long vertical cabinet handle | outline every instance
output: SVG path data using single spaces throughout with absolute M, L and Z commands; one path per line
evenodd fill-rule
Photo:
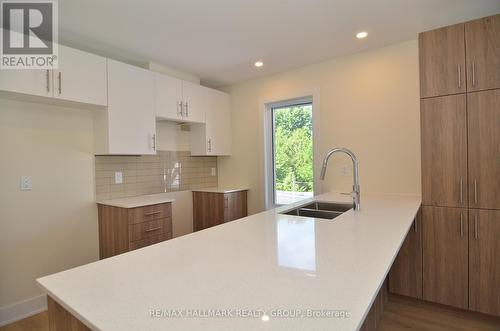
M 207 141 L 207 148 L 208 152 L 211 152 L 212 150 L 212 146 L 211 139 L 210 137 Z
M 461 177 L 460 181 L 460 185 L 459 183 L 460 189 L 460 204 L 463 204 L 463 180 Z
M 189 104 L 187 100 L 185 103 L 185 116 L 188 117 L 189 117 Z
M 475 222 L 474 227 L 475 231 L 474 238 L 477 240 L 479 236 L 478 230 L 479 232 L 479 227 L 477 211 L 476 210 L 475 217 Z
M 60 70 L 58 73 L 58 82 L 59 84 L 58 89 L 58 93 L 61 94 L 62 94 L 62 74 Z
M 156 151 L 156 134 L 153 134 L 152 139 L 152 147 L 153 151 Z
M 183 103 L 182 101 L 178 101 L 177 106 L 178 111 L 177 112 L 180 117 L 183 117 Z
M 473 60 L 472 65 L 472 86 L 475 86 L 476 80 L 475 63 Z
M 49 92 L 50 92 L 50 71 L 48 70 L 46 70 L 46 91 Z
M 461 65 L 459 64 L 457 65 L 458 79 L 458 87 L 460 90 L 461 86 L 461 79 L 462 81 L 461 75 L 462 77 L 461 70 Z
M 463 237 L 464 235 L 463 220 L 463 214 L 461 211 L 460 216 L 460 236 Z
M 477 185 L 477 181 L 475 178 L 474 183 L 474 201 L 477 206 L 478 203 L 478 194 Z

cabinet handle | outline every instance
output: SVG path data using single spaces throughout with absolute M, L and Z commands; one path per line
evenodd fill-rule
M 476 206 L 478 202 L 478 196 L 477 185 L 477 181 L 475 178 L 474 183 L 474 199 Z
M 461 86 L 461 68 L 460 64 L 457 65 L 458 77 L 458 87 L 460 90 Z
M 160 211 L 154 211 L 152 212 L 144 213 L 144 216 L 150 216 L 154 215 L 159 214 L 162 212 Z
M 414 223 L 414 232 L 417 233 L 417 226 L 418 218 L 415 218 Z
M 178 111 L 179 112 L 177 112 L 180 117 L 184 116 L 183 115 L 183 102 L 181 101 L 178 102 L 178 108 L 177 106 Z
M 460 218 L 460 236 L 462 237 L 464 236 L 463 225 L 463 214 L 461 211 Z
M 475 86 L 476 77 L 474 76 L 476 76 L 475 69 L 475 63 L 473 60 L 472 65 L 472 86 Z
M 61 94 L 62 92 L 62 74 L 59 70 L 58 76 L 58 80 L 59 84 L 58 89 L 58 93 Z
M 476 213 L 475 216 L 475 234 L 474 236 L 477 241 L 479 235 L 478 232 L 479 228 L 478 230 L 479 225 L 478 222 L 478 217 Z
M 188 117 L 189 115 L 189 104 L 186 100 L 185 105 L 185 116 Z
M 49 92 L 50 92 L 50 76 L 49 78 L 50 71 L 48 70 L 46 70 L 46 91 Z
M 211 138 L 209 138 L 207 142 L 208 152 L 211 152 L 212 150 Z
M 160 226 L 158 227 L 147 229 L 146 228 L 145 232 L 150 232 L 154 231 L 159 230 L 163 227 Z
M 463 204 L 463 180 L 461 177 L 460 182 L 460 204 Z
M 153 150 L 156 151 L 156 134 L 153 134 L 152 139 L 153 146 L 152 147 Z

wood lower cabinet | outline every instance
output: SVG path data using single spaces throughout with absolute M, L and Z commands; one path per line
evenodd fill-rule
M 468 147 L 469 179 L 469 207 L 473 208 L 496 209 L 500 209 L 500 89 L 476 92 L 468 94 L 468 139 L 469 143 Z
M 467 131 L 466 94 L 455 95 L 425 99 L 421 99 L 421 152 L 422 174 L 422 204 L 427 205 L 455 207 L 467 207 Z
M 133 208 L 123 208 L 99 204 L 98 203 L 99 224 L 99 247 L 100 259 L 102 259 L 167 240 L 172 238 L 172 222 L 171 203 L 164 203 L 155 205 Z
M 467 91 L 473 91 L 500 88 L 500 14 L 494 16 L 483 18 L 465 23 L 466 56 L 467 60 Z
M 422 208 L 423 232 L 423 299 L 464 309 L 468 309 L 468 245 L 469 239 L 468 214 L 467 209 L 424 206 Z
M 419 34 L 420 83 L 421 98 L 461 93 L 466 92 L 465 67 L 465 51 L 464 24 L 459 24 L 425 32 Z
M 422 299 L 422 217 L 421 210 L 419 210 L 414 221 L 392 266 L 389 275 L 389 292 L 412 297 Z
M 193 225 L 194 231 L 197 231 L 228 222 L 247 216 L 247 190 L 243 191 L 231 192 L 226 193 L 193 191 Z
M 496 210 L 481 210 L 469 209 L 469 309 L 475 311 L 487 314 L 500 316 L 500 211 Z

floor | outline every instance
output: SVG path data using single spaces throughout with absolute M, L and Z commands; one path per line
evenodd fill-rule
M 500 318 L 493 318 L 477 314 L 470 313 L 428 303 L 419 302 L 396 296 L 390 296 L 383 315 L 378 331 L 397 331 L 404 330 L 427 331 L 500 331 Z M 33 316 L 3 327 L 0 327 L 0 331 L 48 331 L 48 318 L 47 311 Z

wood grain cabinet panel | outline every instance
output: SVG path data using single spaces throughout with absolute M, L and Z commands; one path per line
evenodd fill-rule
M 422 200 L 424 205 L 455 207 L 467 207 L 467 139 L 466 98 L 465 94 L 455 95 L 425 99 L 421 99 L 421 151 L 422 173 Z
M 420 84 L 421 98 L 461 93 L 466 92 L 465 67 L 465 53 L 464 24 L 459 24 L 421 33 L 419 35 Z
M 485 91 L 468 93 L 468 132 L 469 144 L 468 148 L 469 178 L 469 207 L 475 208 L 494 209 L 500 209 L 500 89 Z
M 496 210 L 478 210 L 470 209 L 469 214 L 469 298 L 470 310 L 488 314 L 500 316 L 500 211 Z
M 197 231 L 228 222 L 244 217 L 248 216 L 247 207 L 247 191 L 240 191 L 236 192 L 225 193 L 203 192 L 193 192 L 193 225 L 194 231 Z
M 467 209 L 422 206 L 423 232 L 423 299 L 464 309 L 468 309 L 468 228 L 468 216 Z
M 468 22 L 465 25 L 466 52 L 467 64 L 467 91 L 473 91 L 500 88 L 500 14 L 488 17 Z
M 408 233 L 402 246 L 391 268 L 389 275 L 389 292 L 412 297 L 422 299 L 422 219 L 421 208 L 417 214 L 412 226 Z
M 122 208 L 106 205 L 98 204 L 99 225 L 99 245 L 100 259 L 102 259 L 127 252 L 132 250 L 154 244 L 172 238 L 172 225 L 171 202 L 149 206 L 133 208 Z

